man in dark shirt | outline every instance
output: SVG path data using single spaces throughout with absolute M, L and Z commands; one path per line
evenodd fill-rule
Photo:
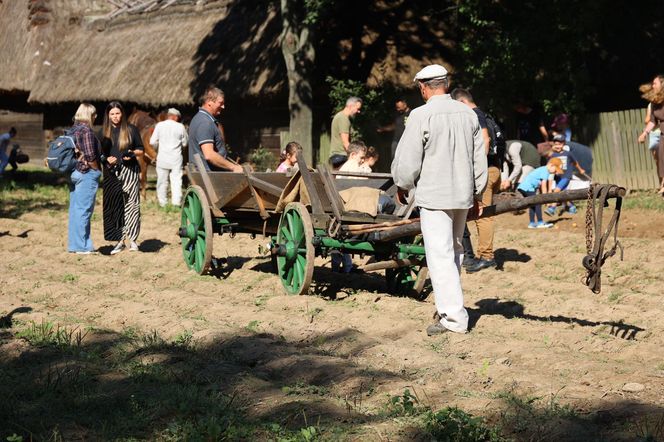
M 198 112 L 191 121 L 189 128 L 189 139 L 188 143 L 189 149 L 189 162 L 194 163 L 194 154 L 198 154 L 207 161 L 205 163 L 207 170 L 226 170 L 234 172 L 242 172 L 242 167 L 228 160 L 224 140 L 218 126 L 216 117 L 220 115 L 221 111 L 225 106 L 224 93 L 219 89 L 215 87 L 210 87 L 205 92 L 201 99 L 201 106 Z
M 522 103 L 517 103 L 514 108 L 516 115 L 516 139 L 527 141 L 536 146 L 542 142 L 548 141 L 548 134 L 542 118 L 538 111 Z
M 452 98 L 463 103 L 472 109 L 477 115 L 482 133 L 485 143 L 485 151 L 487 155 L 488 173 L 487 185 L 482 195 L 482 204 L 486 207 L 492 205 L 493 194 L 499 192 L 500 188 L 500 162 L 493 155 L 489 155 L 491 141 L 487 127 L 486 114 L 476 105 L 471 94 L 467 89 L 457 88 L 450 93 Z M 496 267 L 496 263 L 494 259 L 493 240 L 494 236 L 494 217 L 486 217 L 475 221 L 478 233 L 478 241 L 477 254 L 479 258 L 473 261 L 466 261 L 464 256 L 466 271 L 470 273 L 476 272 L 489 267 Z M 469 244 L 469 235 L 464 240 Z M 471 247 L 471 251 L 470 255 L 473 255 Z
M 406 122 L 411 110 L 404 99 L 397 99 L 395 103 L 396 116 L 393 122 L 388 125 L 377 128 L 377 133 L 393 132 L 393 136 L 391 146 L 391 157 L 394 158 L 394 154 L 399 141 L 405 129 Z

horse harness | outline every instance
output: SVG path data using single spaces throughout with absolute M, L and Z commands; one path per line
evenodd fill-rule
M 582 262 L 587 271 L 585 283 L 594 293 L 601 293 L 601 268 L 606 260 L 616 254 L 617 250 L 620 249 L 620 259 L 623 260 L 623 247 L 617 238 L 617 234 L 622 202 L 622 197 L 616 196 L 614 211 L 606 227 L 606 231 L 602 232 L 603 211 L 604 207 L 609 207 L 607 202 L 610 189 L 618 187 L 614 185 L 607 185 L 591 184 L 588 190 L 586 217 L 586 249 L 587 253 Z M 612 231 L 614 241 L 613 246 L 604 253 L 604 249 Z

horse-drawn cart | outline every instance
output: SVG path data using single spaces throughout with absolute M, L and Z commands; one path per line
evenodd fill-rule
M 341 253 L 368 255 L 373 257 L 361 268 L 366 271 L 384 270 L 389 292 L 421 296 L 428 274 L 419 223 L 411 204 L 398 205 L 392 214 L 378 213 L 374 206 L 380 193 L 394 198 L 397 190 L 389 173 L 351 174 L 331 171 L 327 165 L 319 165 L 316 170 L 309 170 L 302 157 L 298 155 L 299 170 L 291 176 L 281 173 L 257 173 L 245 168 L 243 174 L 206 171 L 201 157 L 195 156 L 195 164 L 188 164 L 187 173 L 191 184 L 187 190 L 182 204 L 180 234 L 185 264 L 201 275 L 210 269 L 212 262 L 213 235 L 244 233 L 271 237 L 270 250 L 276 264 L 276 270 L 286 292 L 290 294 L 305 294 L 312 281 L 315 257 Z M 589 272 L 588 280 L 597 278 L 597 284 L 591 288 L 599 291 L 599 270 L 605 259 L 616 251 L 602 252 L 610 232 L 616 229 L 620 211 L 620 200 L 626 190 L 615 186 L 597 186 L 589 190 L 572 191 L 506 200 L 484 209 L 484 217 L 525 208 L 534 204 L 569 201 L 589 198 L 589 210 L 593 210 L 592 226 L 599 222 L 594 248 L 591 243 L 584 264 Z M 609 198 L 617 198 L 615 213 L 605 233 L 601 232 L 602 210 Z M 355 211 L 351 198 L 361 189 L 367 190 L 359 196 L 367 210 Z M 592 204 L 599 198 L 602 204 Z

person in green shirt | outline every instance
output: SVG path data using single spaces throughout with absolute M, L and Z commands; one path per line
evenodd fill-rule
M 339 168 L 347 160 L 348 156 L 347 150 L 350 143 L 351 125 L 351 118 L 358 114 L 362 106 L 362 99 L 358 97 L 350 97 L 347 100 L 344 108 L 336 114 L 332 120 L 331 129 L 330 158 L 329 159 L 330 165 L 335 169 Z

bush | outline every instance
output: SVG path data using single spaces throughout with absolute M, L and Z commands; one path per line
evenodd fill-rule
M 254 170 L 259 172 L 263 172 L 268 169 L 275 170 L 278 165 L 278 159 L 268 150 L 262 146 L 261 146 L 256 149 L 252 150 L 249 156 L 249 160 L 254 166 Z

